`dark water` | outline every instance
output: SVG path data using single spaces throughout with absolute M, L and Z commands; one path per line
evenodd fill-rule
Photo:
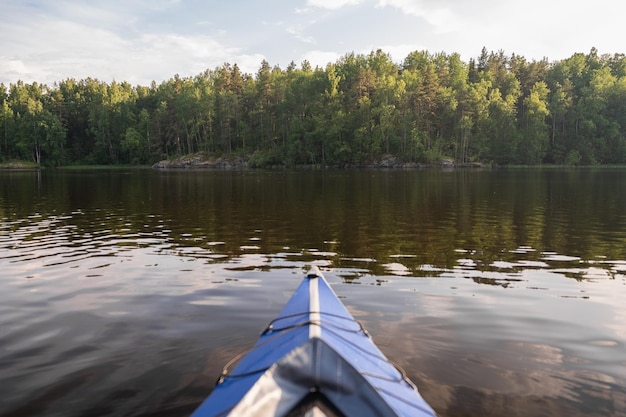
M 626 170 L 597 170 L 241 172 L 156 172 L 148 170 L 33 172 L 0 172 L 0 416 L 186 416 L 210 391 L 225 361 L 248 347 L 290 296 L 308 265 L 318 264 L 349 309 L 365 326 L 388 357 L 403 367 L 440 416 L 626 416 Z

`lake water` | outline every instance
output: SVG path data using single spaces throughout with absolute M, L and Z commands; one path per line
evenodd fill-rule
M 209 394 L 225 362 L 250 346 L 295 290 L 308 266 L 317 264 L 350 311 L 363 323 L 385 354 L 404 369 L 440 416 L 626 416 L 626 170 L 609 169 L 362 171 L 171 171 L 123 170 L 0 172 L 0 416 L 186 416 Z

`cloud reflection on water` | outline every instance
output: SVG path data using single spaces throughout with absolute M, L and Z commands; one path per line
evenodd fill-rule
M 258 333 L 282 307 L 310 264 L 321 266 L 350 310 L 362 320 L 386 355 L 404 367 L 442 416 L 472 415 L 623 416 L 626 380 L 626 312 L 623 307 L 626 281 L 622 247 L 601 242 L 606 232 L 619 242 L 620 231 L 585 229 L 583 220 L 599 209 L 589 201 L 571 216 L 541 208 L 561 189 L 546 191 L 543 175 L 536 187 L 520 182 L 525 198 L 512 191 L 509 199 L 490 201 L 493 186 L 502 194 L 515 187 L 498 188 L 504 174 L 498 171 L 484 189 L 472 183 L 486 181 L 483 175 L 415 173 L 352 173 L 288 176 L 281 174 L 159 174 L 142 176 L 135 172 L 121 179 L 112 174 L 99 183 L 87 174 L 75 191 L 66 181 L 48 182 L 43 175 L 45 198 L 27 196 L 28 186 L 16 188 L 27 195 L 20 200 L 11 183 L 0 189 L 0 210 L 5 210 L 0 225 L 0 363 L 3 367 L 0 395 L 11 410 L 58 411 L 82 415 L 98 406 L 108 415 L 166 413 L 183 416 L 206 394 L 223 363 L 253 343 Z M 298 192 L 312 189 L 338 203 L 305 200 Z M 580 246 L 568 246 L 570 241 L 590 235 Z M 525 210 L 532 213 L 530 225 L 523 220 Z M 38 408 L 22 408 L 33 400 Z M 388 192 L 393 179 L 397 192 Z M 507 230 L 498 229 L 504 218 Z M 164 400 L 147 406 L 156 397 Z

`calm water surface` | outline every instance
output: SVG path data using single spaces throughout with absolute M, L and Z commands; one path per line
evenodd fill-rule
M 567 170 L 439 171 L 156 172 L 151 170 L 0 172 L 0 416 L 186 416 L 207 396 L 226 361 L 247 348 L 287 300 L 310 264 L 319 265 L 350 311 L 364 324 L 386 355 L 404 368 L 440 416 L 626 416 L 626 170 Z

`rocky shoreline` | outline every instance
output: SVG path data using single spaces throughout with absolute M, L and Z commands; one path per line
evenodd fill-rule
M 198 154 L 187 155 L 172 159 L 163 160 L 151 165 L 155 169 L 246 169 L 250 167 L 248 160 L 250 159 L 243 156 L 227 156 L 213 157 L 200 153 Z M 359 166 L 338 166 L 335 168 L 381 168 L 404 169 L 416 169 L 430 167 L 435 167 L 452 168 L 456 166 L 453 160 L 443 160 L 435 164 L 425 164 L 405 162 L 392 155 L 384 155 L 381 159 Z
M 12 162 L 0 163 L 0 169 L 3 170 L 36 170 L 41 168 L 37 165 L 33 163 L 27 162 L 16 161 Z
M 234 169 L 244 169 L 248 167 L 248 163 L 247 160 L 240 156 L 232 157 L 208 157 L 202 154 L 196 154 L 192 155 L 186 155 L 174 159 L 162 160 L 152 165 L 152 168 L 159 169 Z

